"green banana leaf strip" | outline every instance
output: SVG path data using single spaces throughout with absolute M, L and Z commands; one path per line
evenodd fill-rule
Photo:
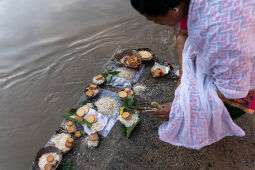
M 93 127 L 92 126 L 92 124 L 85 120 L 81 121 L 78 120 L 71 117 L 73 114 L 67 113 L 63 115 L 62 116 L 62 117 L 68 120 L 70 120 L 80 124 L 86 124 L 88 127 L 89 128 Z
M 71 159 L 67 159 L 64 163 L 57 168 L 57 170 L 74 170 L 74 168 L 73 163 Z
M 73 108 L 67 113 L 73 114 L 72 115 L 76 113 L 77 109 Z

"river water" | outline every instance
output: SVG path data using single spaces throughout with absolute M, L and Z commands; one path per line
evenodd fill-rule
M 175 44 L 171 41 L 172 32 L 171 28 L 159 26 L 147 21 L 135 11 L 131 7 L 128 0 L 109 0 L 105 1 L 95 0 L 91 1 L 87 0 L 0 0 L 0 105 L 0 169 L 6 170 L 11 169 L 15 170 L 26 169 L 30 167 L 36 153 L 47 141 L 54 131 L 62 121 L 61 115 L 70 109 L 78 100 L 82 93 L 83 86 L 91 80 L 92 76 L 100 72 L 101 67 L 109 58 L 116 47 L 120 44 L 129 47 L 148 47 L 154 50 L 159 57 L 177 62 L 175 50 Z

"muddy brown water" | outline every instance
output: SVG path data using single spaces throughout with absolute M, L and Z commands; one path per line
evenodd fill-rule
M 29 169 L 36 153 L 47 141 L 54 131 L 62 121 L 61 115 L 70 109 L 78 100 L 82 93 L 83 86 L 91 80 L 92 76 L 100 72 L 101 67 L 109 58 L 116 47 L 120 44 L 129 47 L 148 47 L 154 50 L 159 57 L 177 62 L 175 50 L 175 44 L 171 41 L 172 32 L 171 28 L 159 26 L 147 21 L 135 11 L 131 7 L 128 0 L 109 0 L 105 1 L 95 0 L 91 1 L 87 0 L 24 0 L 20 1 L 14 0 L 0 0 L 0 7 L 0 117 L 0 169 L 11 169 L 15 170 L 20 169 Z

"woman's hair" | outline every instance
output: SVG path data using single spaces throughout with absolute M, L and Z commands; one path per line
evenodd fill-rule
M 160 16 L 166 16 L 169 10 L 174 8 L 180 4 L 182 2 L 188 1 L 186 0 L 131 0 L 131 5 L 138 11 L 142 14 L 145 14 L 153 17 Z

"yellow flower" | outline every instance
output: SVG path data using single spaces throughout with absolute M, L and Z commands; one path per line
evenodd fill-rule
M 120 109 L 120 115 L 122 115 L 124 111 L 124 107 L 123 105 Z

